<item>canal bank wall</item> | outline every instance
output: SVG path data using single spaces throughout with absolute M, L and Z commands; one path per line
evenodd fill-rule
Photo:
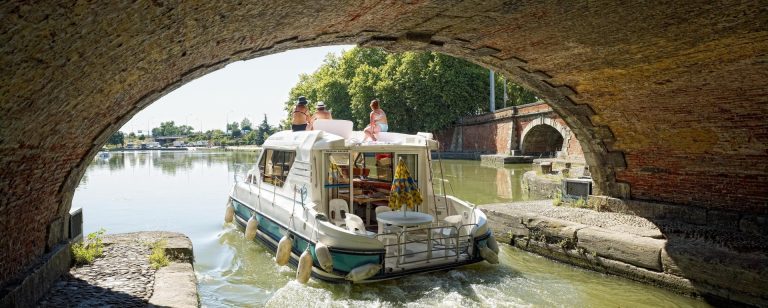
M 731 226 L 724 230 L 713 216 L 706 224 L 695 225 L 669 215 L 671 210 L 681 214 L 684 210 L 673 207 L 664 211 L 661 205 L 656 206 L 657 216 L 666 211 L 666 218 L 645 218 L 634 214 L 552 206 L 550 200 L 540 201 L 485 205 L 481 206 L 488 218 L 489 223 L 499 241 L 555 260 L 595 271 L 611 274 L 654 285 L 692 296 L 700 296 L 715 304 L 726 304 L 734 302 L 763 307 L 768 305 L 768 262 L 766 233 L 752 227 L 742 230 L 735 229 Z M 595 198 L 590 203 L 600 210 L 607 211 L 611 202 L 613 207 L 633 207 L 625 202 L 603 198 Z M 757 217 L 743 217 L 737 219 L 764 221 Z M 727 218 L 720 217 L 720 222 L 726 222 Z

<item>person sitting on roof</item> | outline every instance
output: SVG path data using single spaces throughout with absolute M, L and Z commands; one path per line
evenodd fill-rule
M 384 111 L 380 108 L 378 99 L 371 100 L 370 106 L 372 110 L 370 114 L 370 123 L 364 130 L 366 137 L 362 140 L 365 141 L 370 137 L 373 141 L 378 141 L 375 135 L 381 132 L 388 132 L 388 124 L 386 115 Z
M 326 109 L 324 102 L 318 102 L 317 105 L 317 109 L 313 116 L 312 117 L 312 122 L 319 119 L 323 119 L 332 120 L 332 116 L 330 112 Z
M 308 125 L 311 124 L 311 119 L 308 114 L 308 110 L 307 105 L 308 102 L 304 96 L 300 96 L 297 101 L 297 103 L 292 113 L 292 131 L 303 131 L 307 130 Z

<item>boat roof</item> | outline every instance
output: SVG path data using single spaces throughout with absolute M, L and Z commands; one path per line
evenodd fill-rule
M 279 132 L 272 135 L 263 144 L 264 148 L 291 150 L 297 152 L 297 159 L 304 160 L 309 160 L 309 150 L 347 150 L 370 151 L 387 151 L 428 149 L 436 151 L 438 143 L 433 138 L 431 133 L 408 134 L 389 132 L 382 132 L 377 134 L 377 141 L 362 141 L 365 136 L 364 132 L 351 130 L 351 121 L 341 120 L 318 120 L 315 124 L 316 130 L 295 132 L 288 130 Z M 339 129 L 342 125 L 345 128 Z

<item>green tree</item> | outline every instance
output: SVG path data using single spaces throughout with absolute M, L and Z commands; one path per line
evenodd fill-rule
M 254 144 L 262 145 L 269 136 L 274 133 L 275 130 L 268 122 L 266 114 L 264 114 L 264 118 L 258 127 L 256 131 L 254 131 L 255 135 Z
M 311 102 L 310 109 L 314 110 L 314 102 L 324 101 L 333 113 L 335 119 L 349 119 L 353 121 L 356 129 L 361 129 L 369 123 L 369 104 L 372 99 L 378 98 L 387 115 L 390 129 L 400 132 L 433 131 L 445 128 L 461 117 L 488 111 L 488 93 L 489 85 L 488 70 L 467 61 L 438 53 L 424 52 L 388 53 L 376 48 L 353 48 L 340 56 L 328 55 L 319 69 L 313 73 L 300 75 L 299 81 L 289 92 L 290 99 L 284 106 L 289 115 L 282 123 L 287 127 L 290 123 L 290 116 L 297 97 L 303 94 Z M 496 78 L 497 107 L 503 106 L 503 84 L 507 83 L 509 98 L 508 105 L 526 104 L 537 100 L 533 93 L 502 78 Z
M 245 118 L 241 121 L 240 126 L 241 130 L 253 130 L 252 127 L 252 122 L 247 118 Z
M 125 135 L 122 131 L 118 131 L 111 135 L 107 142 L 107 144 L 114 145 L 118 145 L 123 146 L 125 141 Z
M 232 123 L 227 125 L 227 129 L 231 136 L 234 137 L 238 137 L 241 135 L 241 131 L 239 127 L 239 123 L 237 122 L 232 122 Z

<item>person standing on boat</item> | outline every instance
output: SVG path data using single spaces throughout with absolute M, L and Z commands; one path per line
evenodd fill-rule
M 380 132 L 388 132 L 388 124 L 386 115 L 384 111 L 380 108 L 379 101 L 375 99 L 371 101 L 370 106 L 372 110 L 370 114 L 370 124 L 364 129 L 365 137 L 363 140 L 364 141 L 370 137 L 373 141 L 377 141 L 376 136 L 374 136 Z
M 308 114 L 308 110 L 307 105 L 308 102 L 304 96 L 300 96 L 294 109 L 292 115 L 292 131 L 305 131 L 311 123 L 311 119 Z
M 319 119 L 325 119 L 332 120 L 332 116 L 330 112 L 326 109 L 324 102 L 318 102 L 316 107 L 317 109 L 315 113 L 312 118 L 312 122 Z

